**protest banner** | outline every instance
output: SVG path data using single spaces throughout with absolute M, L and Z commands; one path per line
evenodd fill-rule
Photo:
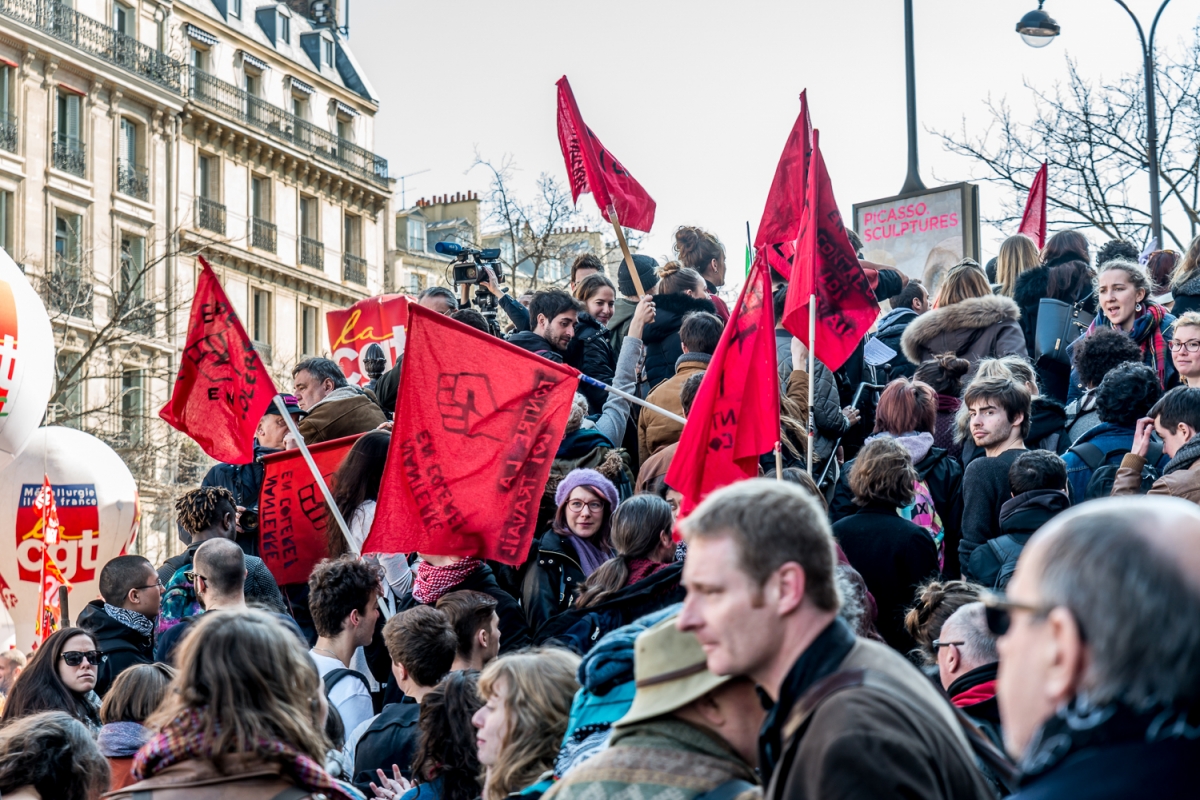
M 332 310 L 325 313 L 332 357 L 342 370 L 349 383 L 356 386 L 364 386 L 370 381 L 363 358 L 366 348 L 373 343 L 381 344 L 386 360 L 385 371 L 395 365 L 405 346 L 405 327 L 407 323 L 409 299 L 403 295 L 382 295 L 362 300 L 344 309 Z
M 754 243 L 756 255 L 785 278 L 790 274 L 795 242 L 806 197 L 808 163 L 812 148 L 812 124 L 806 97 L 806 91 L 802 91 L 800 97 L 801 109 L 779 160 Z
M 1043 162 L 1031 185 L 1018 232 L 1028 236 L 1032 239 L 1040 250 L 1044 247 L 1047 230 L 1047 191 L 1048 169 L 1047 163 Z

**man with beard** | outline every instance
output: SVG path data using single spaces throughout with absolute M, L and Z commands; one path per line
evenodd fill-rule
M 574 335 L 578 315 L 583 309 L 582 304 L 565 291 L 558 290 L 536 292 L 530 303 L 529 314 L 533 330 L 516 332 L 507 340 L 512 344 L 558 363 L 563 363 L 563 357 Z

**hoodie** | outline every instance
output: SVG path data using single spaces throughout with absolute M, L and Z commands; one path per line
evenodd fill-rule
M 1001 534 L 1023 535 L 1034 533 L 1054 516 L 1070 507 L 1071 503 L 1067 495 L 1062 490 L 1043 489 L 1030 491 L 1017 495 L 1004 503 L 1001 508 L 999 519 Z

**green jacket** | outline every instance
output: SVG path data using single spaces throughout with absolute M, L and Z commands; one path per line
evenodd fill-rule
M 618 297 L 615 301 L 613 315 L 606 326 L 611 332 L 610 342 L 613 352 L 619 354 L 624 337 L 627 335 L 633 314 L 638 304 L 622 297 Z
M 577 800 L 636 796 L 640 800 L 691 800 L 732 779 L 758 783 L 753 769 L 722 740 L 706 731 L 672 717 L 661 717 L 648 721 L 614 729 L 609 747 L 569 772 L 544 796 L 544 800 Z

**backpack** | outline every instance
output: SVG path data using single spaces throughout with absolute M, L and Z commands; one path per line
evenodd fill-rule
M 918 478 L 914 483 L 914 501 L 908 505 L 898 509 L 899 516 L 916 524 L 928 531 L 935 544 L 938 553 L 939 569 L 944 568 L 944 529 L 928 486 L 924 479 Z
M 203 614 L 203 609 L 200 605 L 193 584 L 187 579 L 186 574 L 194 569 L 193 564 L 189 561 L 178 568 L 166 584 L 162 597 L 156 633 L 161 634 L 179 624 L 184 618 Z
M 1110 463 L 1114 457 L 1128 454 L 1130 449 L 1120 448 L 1105 453 L 1097 446 L 1090 442 L 1074 444 L 1067 452 L 1073 453 L 1083 461 L 1092 472 L 1086 487 L 1084 497 L 1072 500 L 1077 503 L 1092 499 L 1111 496 L 1113 484 L 1120 465 Z M 1163 443 L 1152 439 L 1145 459 L 1146 463 L 1141 475 L 1141 494 L 1147 494 L 1158 475 L 1155 466 L 1162 457 Z
M 342 667 L 333 669 L 323 677 L 324 690 L 327 700 L 335 686 L 345 678 L 353 676 L 362 682 L 369 695 L 370 692 L 370 685 L 366 677 L 356 670 Z M 349 735 L 349 730 L 345 733 Z
M 973 580 L 994 590 L 1003 590 L 1011 578 L 1022 550 L 1032 534 L 1004 534 L 993 538 L 973 550 L 968 563 L 968 571 Z

